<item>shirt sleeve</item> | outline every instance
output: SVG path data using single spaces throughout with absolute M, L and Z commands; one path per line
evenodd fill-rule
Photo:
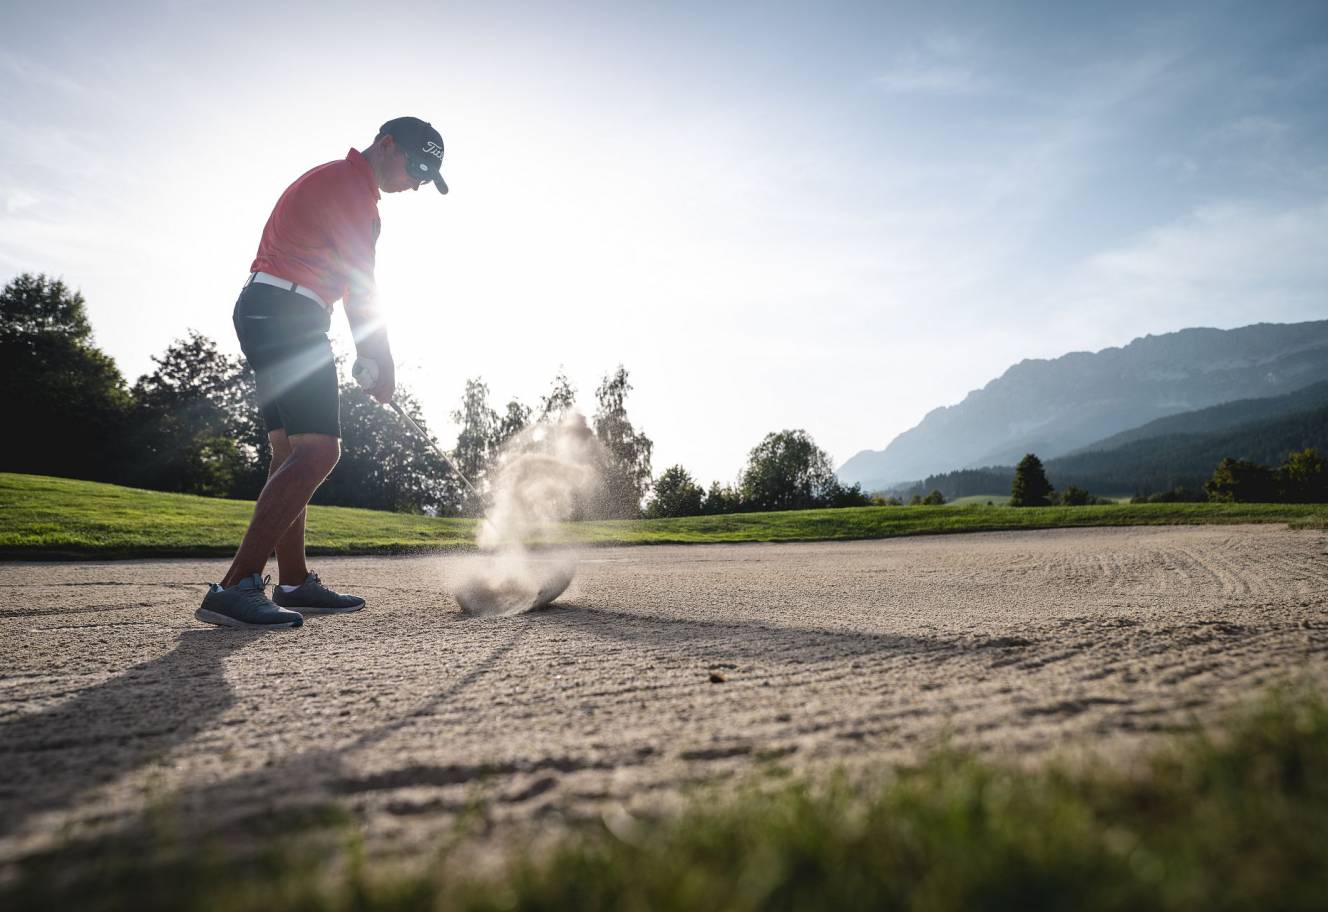
M 369 298 L 375 294 L 374 276 L 377 232 L 377 213 L 372 199 L 343 179 L 333 193 L 329 194 L 329 205 L 326 218 L 326 229 L 336 271 L 345 277 L 344 297 Z

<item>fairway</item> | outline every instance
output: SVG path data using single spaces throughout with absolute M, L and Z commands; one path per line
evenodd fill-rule
M 1294 528 L 1328 529 L 1328 504 L 1207 503 L 1121 504 L 1074 507 L 1016 508 L 986 505 L 984 501 L 937 507 L 871 507 L 569 523 L 552 527 L 536 544 L 618 545 L 859 540 L 953 533 L 1102 526 L 1257 523 L 1289 524 Z M 251 502 L 140 490 L 120 486 L 53 477 L 0 473 L 0 559 L 104 558 L 113 559 L 183 556 L 230 556 L 241 538 L 253 508 Z M 473 549 L 475 520 L 314 505 L 308 509 L 308 552 L 317 555 L 395 554 Z
M 846 543 L 597 549 L 585 552 L 574 586 L 551 610 L 511 618 L 478 620 L 460 616 L 447 588 L 464 556 L 324 559 L 316 565 L 326 579 L 370 600 L 362 614 L 311 619 L 300 631 L 267 634 L 203 627 L 191 617 L 217 562 L 155 561 L 0 566 L 5 605 L 0 610 L 0 743 L 8 779 L 0 798 L 0 866 L 61 842 L 144 825 L 168 808 L 183 839 L 244 832 L 277 813 L 350 815 L 373 857 L 419 857 L 480 801 L 493 835 L 668 806 L 695 784 L 779 768 L 809 774 L 907 759 L 944 737 L 1001 756 L 1040 757 L 1071 746 L 1128 750 L 1139 738 L 1202 720 L 1272 682 L 1328 673 L 1328 577 L 1324 533 L 1269 526 L 1197 526 L 1003 533 Z

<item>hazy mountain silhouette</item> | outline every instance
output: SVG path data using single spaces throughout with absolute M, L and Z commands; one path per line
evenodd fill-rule
M 961 468 L 1012 464 L 1029 451 L 1047 460 L 1163 417 L 1232 401 L 1282 395 L 1328 379 L 1328 320 L 1291 324 L 1260 324 L 1229 330 L 1197 328 L 1137 339 L 1123 347 L 1067 354 L 1056 359 L 1024 360 L 956 405 L 934 409 L 917 426 L 897 436 L 883 451 L 863 450 L 841 466 L 838 473 L 844 483 L 861 482 L 869 491 Z
M 1309 412 L 1328 406 L 1328 381 L 1313 384 L 1288 394 L 1273 397 L 1244 399 L 1161 418 L 1097 441 L 1066 454 L 1063 459 L 1069 459 L 1092 452 L 1114 450 L 1135 442 L 1167 436 L 1188 434 L 1209 435 L 1224 431 L 1243 429 L 1247 426 L 1298 413 Z
M 1198 492 L 1222 459 L 1231 456 L 1276 468 L 1291 452 L 1309 447 L 1328 454 L 1328 403 L 1316 408 L 1225 425 L 1206 433 L 1170 430 L 1154 436 L 1130 440 L 1108 449 L 1091 448 L 1046 462 L 1046 471 L 1058 487 L 1073 484 L 1091 491 L 1109 494 L 1149 494 L 1181 487 Z

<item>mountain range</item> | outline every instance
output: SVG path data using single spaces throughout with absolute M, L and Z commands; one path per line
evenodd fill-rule
M 1070 484 L 1100 495 L 1152 494 L 1182 488 L 1198 494 L 1222 458 L 1231 457 L 1276 467 L 1292 452 L 1310 447 L 1328 455 L 1328 382 L 1321 382 L 1283 396 L 1237 401 L 1156 420 L 1044 463 L 1048 478 L 1059 491 Z M 980 494 L 989 496 L 1010 490 L 1015 467 L 1009 465 L 960 470 L 934 475 L 898 491 L 905 496 L 937 489 L 948 499 Z
M 1101 443 L 1114 435 L 1135 433 L 1150 436 L 1142 427 L 1157 419 L 1234 401 L 1277 397 L 1328 380 L 1328 320 L 1288 324 L 1259 324 L 1228 330 L 1194 328 L 1136 339 L 1127 345 L 1094 352 L 1074 352 L 1058 358 L 1023 360 L 957 404 L 932 410 L 917 426 L 899 435 L 882 450 L 862 450 L 837 470 L 844 484 L 861 483 L 866 490 L 884 489 L 939 473 L 983 466 L 1012 465 L 1027 452 L 1036 452 L 1044 461 Z M 1197 417 L 1197 428 L 1210 418 Z M 1130 443 L 1128 436 L 1111 446 Z

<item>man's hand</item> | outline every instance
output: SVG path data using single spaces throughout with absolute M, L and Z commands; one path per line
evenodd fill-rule
M 395 366 L 390 352 L 382 352 L 372 357 L 362 354 L 357 359 L 351 373 L 358 384 L 372 397 L 383 404 L 389 404 L 395 395 Z
M 397 393 L 397 365 L 392 362 L 392 352 L 382 352 L 372 359 L 378 370 L 376 380 L 364 388 L 365 392 L 386 406 Z
M 345 312 L 357 347 L 358 363 L 372 364 L 375 369 L 362 377 L 354 370 L 355 378 L 371 397 L 383 404 L 389 404 L 395 395 L 395 366 L 388 341 L 386 325 L 371 294 L 353 294 L 346 299 Z

